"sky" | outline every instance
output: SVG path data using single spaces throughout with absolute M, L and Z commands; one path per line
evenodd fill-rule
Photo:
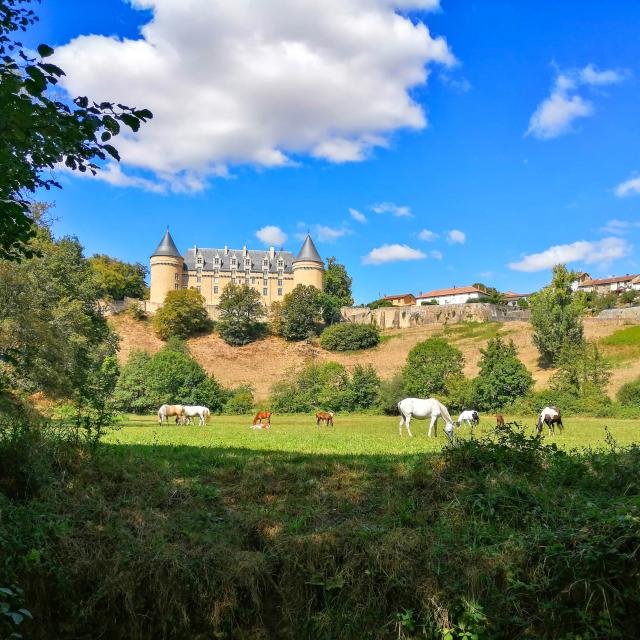
M 30 48 L 44 42 L 57 48 L 54 61 L 66 71 L 62 91 L 151 109 L 156 117 L 136 135 L 116 138 L 122 164 L 105 166 L 98 179 L 58 172 L 64 189 L 37 196 L 55 203 L 56 233 L 78 235 L 89 254 L 100 253 L 146 264 L 168 225 L 178 247 L 283 247 L 295 253 L 309 230 L 322 256 L 335 256 L 351 273 L 357 304 L 385 295 L 467 285 L 479 281 L 504 291 L 532 292 L 549 282 L 551 266 L 561 261 L 594 277 L 640 272 L 640 63 L 640 2 L 481 0 L 228 0 L 44 0 L 37 10 L 41 20 L 22 40 Z

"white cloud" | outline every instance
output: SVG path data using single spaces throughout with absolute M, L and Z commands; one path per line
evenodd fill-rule
M 563 72 L 557 75 L 549 97 L 539 104 L 536 110 L 531 117 L 526 135 L 531 135 L 539 139 L 550 139 L 571 131 L 573 122 L 577 119 L 591 116 L 594 112 L 593 103 L 578 93 L 581 86 L 601 86 L 619 83 L 624 79 L 626 74 L 613 70 L 598 70 L 594 65 L 590 64 L 581 69 L 574 69 Z
M 450 231 L 449 231 L 447 235 L 447 239 L 450 244 L 464 244 L 466 240 L 466 234 L 459 230 L 455 229 Z
M 442 260 L 443 258 L 443 253 L 438 250 L 433 250 L 429 252 L 429 256 L 434 259 L 438 260 Z
M 419 233 L 418 237 L 422 240 L 428 241 L 432 241 L 438 238 L 439 234 L 425 228 Z
M 125 174 L 118 163 L 111 161 L 106 164 L 94 175 L 89 172 L 85 172 L 73 171 L 61 163 L 55 168 L 58 170 L 76 177 L 94 179 L 105 182 L 113 186 L 122 187 L 130 187 L 139 188 L 149 192 L 158 193 L 165 193 L 167 190 L 166 185 L 142 177 Z
M 334 228 L 323 225 L 314 225 L 315 234 L 320 242 L 333 242 L 339 238 L 351 233 L 350 229 L 345 227 L 341 228 Z
M 371 206 L 372 210 L 377 213 L 390 213 L 396 217 L 413 217 L 413 213 L 412 213 L 410 208 L 406 206 L 400 206 L 395 204 L 391 202 L 383 202 L 381 203 L 377 203 Z
M 405 244 L 394 244 L 388 245 L 387 244 L 374 249 L 362 259 L 363 264 L 370 264 L 374 265 L 392 262 L 418 260 L 426 258 L 426 254 L 419 250 L 414 249 Z
M 256 236 L 263 244 L 273 246 L 281 246 L 287 241 L 287 234 L 282 231 L 278 226 L 271 225 L 267 225 L 255 232 Z
M 624 197 L 632 195 L 640 194 L 640 177 L 635 177 L 621 183 L 615 188 L 615 192 L 616 196 L 620 197 Z
M 549 269 L 558 264 L 564 264 L 579 261 L 589 264 L 605 263 L 628 256 L 632 248 L 624 239 L 613 237 L 608 237 L 598 241 L 578 241 L 571 244 L 557 245 L 538 253 L 524 256 L 519 262 L 510 263 L 509 267 L 514 270 L 528 272 L 534 272 Z
M 353 208 L 350 208 L 349 211 L 351 217 L 357 221 L 361 223 L 366 223 L 367 219 L 365 215 L 359 211 Z
M 454 66 L 457 62 L 443 37 L 433 37 L 424 22 L 401 12 L 414 9 L 433 10 L 439 7 L 438 0 L 328 0 L 320 1 L 280 0 L 129 0 L 134 8 L 151 10 L 152 16 L 137 39 L 84 35 L 57 49 L 54 59 L 66 72 L 61 84 L 72 95 L 86 95 L 99 102 L 106 100 L 152 109 L 155 117 L 136 135 L 121 135 L 116 142 L 127 170 L 149 171 L 171 189 L 197 190 L 205 187 L 209 177 L 225 174 L 230 166 L 241 164 L 271 167 L 295 163 L 297 157 L 306 155 L 337 162 L 362 160 L 372 148 L 388 144 L 389 137 L 398 129 L 422 129 L 428 124 L 424 108 L 412 96 L 413 89 L 426 84 L 433 65 Z
M 635 228 L 640 228 L 640 222 L 635 221 L 634 222 L 621 220 L 613 219 L 607 222 L 605 226 L 601 228 L 601 231 L 608 233 L 622 235 L 626 233 Z

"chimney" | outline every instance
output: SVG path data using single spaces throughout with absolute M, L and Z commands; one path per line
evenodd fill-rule
M 246 257 L 247 251 L 246 245 L 243 245 L 243 257 Z
M 224 248 L 224 255 L 228 255 L 229 251 L 228 247 L 225 243 Z
M 272 245 L 270 248 L 269 246 L 269 254 L 272 260 L 275 256 L 275 249 Z

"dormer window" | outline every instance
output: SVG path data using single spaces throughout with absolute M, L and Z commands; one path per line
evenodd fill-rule
M 196 261 L 198 265 L 202 265 L 203 263 L 203 258 L 202 256 L 198 256 L 196 260 Z
M 278 268 L 282 269 L 284 266 L 284 260 L 281 258 L 279 258 L 277 263 L 278 267 Z
M 268 258 L 264 258 L 263 261 L 263 268 L 268 268 L 269 266 L 269 262 Z
M 214 260 L 214 264 L 217 266 L 221 265 L 220 264 L 220 259 L 219 257 L 215 257 Z
M 237 258 L 233 257 L 232 259 L 231 257 L 231 267 L 237 267 Z
M 246 258 L 245 261 L 245 267 L 250 267 L 251 265 L 251 260 L 250 258 Z

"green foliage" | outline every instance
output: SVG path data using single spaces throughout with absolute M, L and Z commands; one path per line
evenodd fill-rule
M 219 306 L 220 315 L 217 326 L 220 335 L 229 345 L 238 346 L 252 342 L 264 332 L 264 326 L 261 320 L 264 316 L 266 311 L 258 291 L 245 284 L 238 285 L 228 284 L 224 289 L 220 297 Z
M 323 322 L 327 325 L 332 325 L 341 321 L 342 319 L 341 309 L 343 305 L 341 299 L 336 296 L 323 292 L 320 297 L 321 315 Z
M 127 412 L 142 414 L 157 410 L 163 404 L 186 404 L 207 406 L 213 413 L 220 412 L 227 401 L 228 394 L 213 376 L 208 376 L 204 370 L 191 356 L 185 343 L 173 337 L 163 349 L 151 357 L 146 352 L 136 351 L 132 352 L 122 370 L 114 391 L 114 403 L 117 409 Z
M 300 413 L 320 410 L 343 411 L 353 411 L 372 408 L 376 404 L 381 383 L 374 369 L 370 366 L 356 366 L 351 377 L 343 365 L 333 362 L 327 362 L 319 364 L 310 363 L 300 371 L 290 371 L 283 380 L 273 387 L 270 404 L 274 411 L 285 413 Z
M 307 339 L 316 335 L 321 318 L 322 298 L 321 292 L 315 286 L 298 284 L 290 293 L 285 296 L 281 306 L 274 310 L 278 315 L 278 319 L 271 322 L 273 329 L 288 341 L 297 341 Z
M 100 297 L 109 300 L 121 300 L 125 297 L 143 299 L 146 295 L 147 290 L 145 279 L 148 269 L 140 263 L 132 264 L 101 254 L 95 254 L 88 261 L 93 271 Z
M 348 351 L 366 349 L 377 346 L 380 340 L 380 336 L 378 328 L 373 325 L 350 323 L 343 323 L 330 326 L 324 329 L 320 337 L 320 345 L 325 349 L 332 351 Z
M 224 406 L 223 412 L 226 414 L 238 415 L 252 413 L 255 406 L 255 402 L 252 387 L 245 385 L 231 390 L 228 392 L 229 396 Z
M 462 375 L 451 375 L 447 381 L 446 388 L 446 395 L 443 400 L 450 411 L 460 411 L 470 408 L 475 408 L 475 380 L 466 378 Z
M 618 390 L 617 398 L 620 403 L 626 406 L 631 406 L 640 408 L 640 377 L 634 381 L 625 384 Z
M 606 309 L 610 309 L 615 308 L 618 302 L 618 295 L 614 292 L 610 292 L 603 294 L 594 291 L 590 292 L 580 293 L 584 301 L 585 307 L 590 309 L 595 314 L 596 314 Z
M 479 365 L 480 370 L 474 384 L 474 399 L 476 407 L 481 410 L 493 410 L 504 408 L 518 398 L 526 395 L 533 388 L 533 379 L 531 374 L 520 360 L 513 342 L 506 343 L 498 336 L 489 341 L 486 348 L 482 350 Z
M 141 302 L 137 301 L 133 301 L 127 308 L 125 312 L 128 316 L 135 320 L 140 321 L 147 319 L 147 315 Z
M 639 296 L 639 292 L 635 290 L 630 289 L 625 291 L 620 295 L 619 299 L 621 303 L 631 305 L 637 302 Z
M 609 346 L 636 346 L 640 345 L 640 325 L 635 325 L 618 330 L 609 336 L 602 339 L 601 344 Z
M 353 298 L 351 290 L 352 282 L 352 278 L 348 275 L 345 265 L 338 263 L 335 257 L 330 257 L 326 259 L 326 265 L 324 275 L 323 287 L 324 293 L 335 298 L 339 301 L 340 306 L 349 306 L 353 305 Z
M 24 593 L 22 589 L 14 586 L 10 587 L 4 587 L 0 586 L 0 632 L 2 632 L 2 636 L 11 640 L 19 640 L 24 637 L 19 631 L 19 627 L 25 620 L 33 618 L 31 612 L 23 606 L 24 598 Z
M 179 289 L 167 293 L 163 306 L 153 315 L 152 324 L 158 337 L 164 341 L 174 336 L 184 338 L 210 330 L 213 325 L 207 313 L 204 297 L 195 289 Z
M 60 100 L 55 88 L 64 71 L 46 60 L 55 52 L 50 47 L 41 43 L 35 56 L 15 39 L 16 33 L 27 30 L 38 19 L 25 0 L 0 0 L 0 113 L 3 119 L 0 140 L 0 200 L 2 207 L 0 218 L 0 259 L 16 259 L 33 256 L 36 247 L 29 242 L 35 237 L 36 229 L 26 194 L 61 186 L 51 176 L 51 172 L 60 162 L 73 171 L 97 173 L 97 160 L 120 159 L 110 140 L 120 132 L 122 125 L 136 132 L 142 123 L 153 117 L 150 111 L 105 102 L 99 103 L 91 102 L 84 96 L 70 102 Z
M 506 300 L 503 293 L 499 292 L 496 288 L 487 286 L 482 283 L 477 282 L 472 285 L 472 286 L 476 287 L 488 294 L 488 298 L 476 299 L 472 299 L 467 302 L 482 302 L 494 304 L 499 305 L 506 305 Z
M 553 270 L 553 279 L 551 284 L 532 296 L 531 301 L 531 321 L 534 331 L 533 340 L 539 352 L 542 363 L 546 365 L 551 365 L 557 362 L 562 348 L 568 345 L 580 345 L 584 340 L 583 336 L 582 315 L 584 308 L 584 303 L 581 297 L 572 293 L 571 284 L 574 278 L 574 274 L 568 271 L 564 265 L 557 265 Z
M 391 301 L 383 299 L 379 299 L 371 302 L 366 305 L 372 310 L 374 310 L 378 308 L 386 308 L 391 307 L 393 306 Z
M 451 377 L 461 375 L 464 363 L 462 352 L 441 338 L 429 338 L 413 347 L 408 355 L 406 364 L 403 370 L 403 375 L 406 391 L 410 396 L 425 397 L 441 394 L 446 394 L 447 383 Z
M 397 403 L 408 395 L 405 388 L 404 379 L 402 373 L 397 373 L 390 379 L 382 382 L 380 388 L 376 407 L 377 411 L 386 415 L 394 415 L 398 414 Z
M 530 308 L 530 304 L 528 300 L 527 300 L 523 298 L 518 300 L 517 301 L 517 307 L 520 309 L 528 309 Z

